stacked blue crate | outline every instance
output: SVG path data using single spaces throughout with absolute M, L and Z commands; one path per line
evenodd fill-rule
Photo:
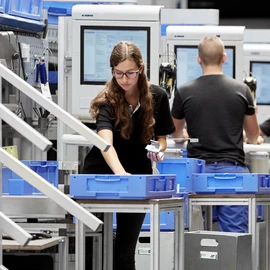
M 157 163 L 157 169 L 158 169 L 160 173 L 171 173 L 176 174 L 177 182 L 177 188 L 179 192 L 193 192 L 192 181 L 192 177 L 193 173 L 203 173 L 205 168 L 205 161 L 200 159 L 188 158 L 166 158 L 161 162 Z
M 0 24 L 8 28 L 15 28 L 18 30 L 37 33 L 37 32 L 41 32 L 45 31 L 46 27 L 42 20 L 43 0 L 0 0 Z
M 114 175 L 92 174 L 70 174 L 70 196 L 77 199 L 128 199 L 126 200 L 133 199 L 141 200 L 157 198 L 169 198 L 176 194 L 176 176 L 172 174 L 146 175 Z
M 205 162 L 204 160 L 189 158 L 166 158 L 161 162 L 157 163 L 157 168 L 161 174 L 172 173 L 176 175 L 176 183 L 177 189 L 176 187 L 177 192 L 174 196 L 179 196 L 184 198 L 184 225 L 186 229 L 189 227 L 188 220 L 188 194 L 193 192 L 192 183 L 192 177 L 193 173 L 200 173 L 204 172 L 205 166 Z M 164 212 L 160 214 L 160 231 L 174 231 L 174 212 Z M 142 230 L 146 231 L 150 231 L 150 217 L 149 213 L 147 213 L 144 221 L 142 226 Z
M 199 174 L 195 173 L 194 172 L 192 182 L 193 180 L 193 192 L 200 194 L 245 194 L 249 193 L 254 194 L 270 194 L 270 179 L 269 174 L 255 173 L 203 173 Z
M 41 20 L 42 11 L 43 7 L 43 0 L 6 0 L 6 14 L 13 15 L 11 16 L 21 17 L 27 19 L 39 21 Z
M 0 13 L 5 13 L 6 0 L 0 0 Z
M 40 191 L 31 185 L 14 172 L 8 168 L 2 168 L 2 194 L 7 195 L 44 195 Z M 22 160 L 21 162 L 46 180 L 54 186 L 58 188 L 58 179 L 59 175 L 58 170 L 58 161 L 40 161 Z
M 210 173 L 205 173 L 199 174 L 193 173 L 193 188 L 195 193 L 200 194 L 270 194 L 270 175 L 261 173 L 222 173 L 218 174 Z M 264 221 L 264 210 L 262 205 L 257 205 L 257 221 Z M 215 206 L 213 206 L 213 221 L 217 221 Z
M 3 167 L 2 170 L 2 194 L 7 194 L 9 193 L 8 188 L 8 180 L 12 178 L 12 172 L 9 168 Z

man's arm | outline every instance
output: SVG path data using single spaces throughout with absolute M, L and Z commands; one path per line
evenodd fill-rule
M 177 119 L 173 117 L 173 120 L 175 128 L 175 132 L 173 134 L 172 132 L 172 137 L 175 138 L 188 138 L 187 135 L 187 133 L 185 131 L 185 119 Z M 174 141 L 179 142 L 185 141 L 180 139 L 178 141 L 177 139 Z
M 244 119 L 244 129 L 247 143 L 254 144 L 260 143 L 260 141 L 258 141 L 258 138 L 260 134 L 260 130 L 257 119 L 256 114 L 252 115 L 246 115 Z

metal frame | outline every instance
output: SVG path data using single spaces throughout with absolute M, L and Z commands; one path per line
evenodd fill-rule
M 266 270 L 270 270 L 270 254 L 269 241 L 270 225 L 268 221 L 269 213 L 270 199 L 270 195 L 244 194 L 228 194 L 224 195 L 218 194 L 205 194 L 203 195 L 189 195 L 189 220 L 190 228 L 192 228 L 192 218 L 193 206 L 207 206 L 206 223 L 206 230 L 212 230 L 212 212 L 210 206 L 217 205 L 247 205 L 249 213 L 249 231 L 252 235 L 252 269 L 257 270 L 259 263 L 259 251 L 255 244 L 259 241 L 256 230 L 257 216 L 256 205 L 264 205 L 266 208 L 265 223 L 266 221 Z
M 112 270 L 113 264 L 112 265 L 113 256 L 112 252 L 113 248 L 113 212 L 132 213 L 150 213 L 150 251 L 151 249 L 150 258 L 150 270 L 160 270 L 160 212 L 167 211 L 175 211 L 175 236 L 174 256 L 175 270 L 184 270 L 184 198 L 169 198 L 167 199 L 137 200 L 77 200 L 78 203 L 88 211 L 99 213 L 104 213 L 104 238 L 103 261 L 103 269 Z M 85 250 L 85 226 L 78 220 L 76 220 L 76 244 L 75 248 L 76 252 L 75 256 L 76 260 L 75 270 L 85 270 L 84 258 Z M 100 268 L 94 270 L 100 270 Z
M 73 116 L 67 112 L 55 103 L 46 97 L 41 93 L 18 76 L 10 70 L 0 63 L 0 76 L 14 85 L 15 87 L 28 96 L 33 100 L 39 104 L 40 104 L 51 113 L 58 118 L 75 131 L 84 136 L 90 142 L 96 145 L 102 151 L 106 151 L 109 149 L 110 145 L 93 131 L 87 127 Z

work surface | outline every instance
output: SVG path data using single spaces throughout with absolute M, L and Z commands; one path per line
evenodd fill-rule
M 56 237 L 40 239 L 29 241 L 28 245 L 24 246 L 22 246 L 17 242 L 14 240 L 2 240 L 2 249 L 5 250 L 43 250 L 47 248 L 52 247 L 59 244 L 59 242 L 63 240 L 63 237 L 57 237 L 56 235 Z
M 189 198 L 191 199 L 202 198 L 210 198 L 208 197 L 215 198 L 256 198 L 261 199 L 266 198 L 270 198 L 270 194 L 189 194 Z
M 92 204 L 90 203 L 97 204 L 161 204 L 161 203 L 163 204 L 175 202 L 179 202 L 183 201 L 183 198 L 177 197 L 178 198 L 174 197 L 175 198 L 166 198 L 158 199 L 140 200 L 110 200 L 112 199 L 107 200 L 99 199 L 101 200 L 93 199 L 75 199 L 76 202 L 84 204 Z

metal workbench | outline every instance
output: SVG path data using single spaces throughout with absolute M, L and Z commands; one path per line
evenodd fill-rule
M 79 204 L 92 213 L 104 213 L 104 237 L 103 260 L 103 269 L 109 270 L 113 270 L 113 212 L 132 213 L 150 213 L 150 251 L 151 249 L 150 258 L 150 270 L 160 270 L 160 212 L 167 211 L 175 211 L 175 239 L 174 254 L 175 270 L 184 270 L 184 198 L 167 198 L 165 199 L 135 200 L 92 200 L 86 199 L 76 200 Z M 75 270 L 85 270 L 85 265 L 84 261 L 85 253 L 85 225 L 80 221 L 76 219 L 76 230 L 75 228 L 76 241 L 75 245 L 76 253 L 75 257 L 76 261 Z M 101 263 L 95 268 L 99 270 L 102 268 Z M 101 261 L 102 256 L 99 256 Z
M 192 216 L 193 206 L 207 206 L 206 217 L 206 222 L 205 229 L 212 230 L 212 208 L 209 206 L 218 205 L 247 205 L 249 210 L 249 231 L 252 235 L 252 270 L 259 270 L 259 251 L 255 244 L 259 241 L 256 228 L 257 218 L 257 205 L 265 205 L 265 213 L 264 220 L 266 223 L 266 270 L 270 270 L 270 254 L 269 241 L 270 225 L 268 221 L 270 200 L 270 194 L 264 194 L 266 195 L 258 194 L 205 194 L 195 195 L 191 194 L 189 197 L 189 220 L 190 228 L 192 228 Z

